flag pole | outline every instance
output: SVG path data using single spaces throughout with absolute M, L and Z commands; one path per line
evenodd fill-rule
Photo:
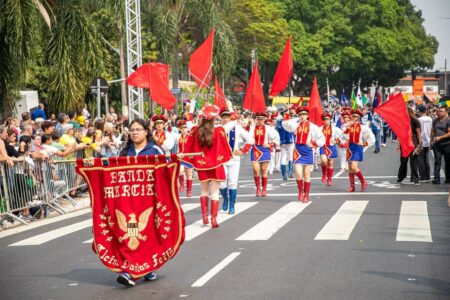
M 328 77 L 326 78 L 327 88 L 327 107 L 329 110 L 329 105 L 330 97 L 329 93 L 330 95 L 329 84 Z
M 212 69 L 213 65 L 214 64 L 211 64 L 208 70 L 208 71 L 205 76 L 201 81 L 200 88 L 199 86 L 193 98 L 195 100 L 199 93 L 206 79 L 209 75 Z M 198 79 L 201 79 L 197 77 L 191 73 L 192 76 Z M 205 85 L 206 88 L 208 88 L 210 87 Z

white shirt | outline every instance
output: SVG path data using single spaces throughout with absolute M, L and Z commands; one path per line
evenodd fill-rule
M 430 147 L 430 137 L 432 126 L 432 118 L 428 116 L 425 115 L 418 118 L 418 119 L 420 123 L 421 127 L 422 147 Z
M 325 143 L 325 138 L 322 132 L 322 129 L 313 123 L 309 122 L 310 123 L 309 128 L 310 128 L 307 139 L 306 144 L 307 146 L 312 147 L 314 142 L 318 147 L 323 147 Z M 300 125 L 300 119 L 298 118 L 288 120 L 284 120 L 282 123 L 283 128 L 287 131 L 292 133 L 297 134 L 297 130 Z

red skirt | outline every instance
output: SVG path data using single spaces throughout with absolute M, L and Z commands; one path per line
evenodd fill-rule
M 226 180 L 226 176 L 225 171 L 223 165 L 220 165 L 220 166 L 213 169 L 207 170 L 199 170 L 197 171 L 198 177 L 200 182 L 208 181 L 209 180 L 222 181 Z

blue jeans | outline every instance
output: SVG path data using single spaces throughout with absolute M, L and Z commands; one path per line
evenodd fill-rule
M 381 143 L 381 131 L 379 130 L 373 130 L 373 132 L 375 136 L 375 151 L 380 151 Z

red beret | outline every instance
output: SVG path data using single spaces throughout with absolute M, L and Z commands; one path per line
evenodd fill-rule
M 296 113 L 299 114 L 301 112 L 305 112 L 309 113 L 309 108 L 306 106 L 300 106 L 296 109 Z
M 256 118 L 266 118 L 268 117 L 267 113 L 263 112 L 258 112 L 254 115 L 256 115 Z
M 177 127 L 186 126 L 186 121 L 184 120 L 179 120 L 177 123 Z
M 341 117 L 349 117 L 350 119 L 350 114 L 346 111 L 342 113 L 341 112 Z
M 230 113 L 228 109 L 229 108 L 223 107 L 224 108 L 220 109 L 220 116 L 225 115 L 230 115 Z
M 353 109 L 350 107 L 342 107 L 342 111 L 347 112 L 349 112 Z
M 325 118 L 330 118 L 331 120 L 332 116 L 330 113 L 326 112 L 324 113 L 323 113 L 321 117 L 323 121 Z
M 357 110 L 352 110 L 351 113 L 353 115 L 359 115 L 360 118 L 361 116 L 362 118 L 363 114 L 360 110 L 356 109 Z
M 214 105 L 207 105 L 206 107 L 205 105 L 199 113 L 199 117 L 203 119 L 206 119 L 211 120 L 215 119 L 219 116 L 220 110 L 220 109 L 218 106 Z
M 164 123 L 167 122 L 167 118 L 163 115 L 156 115 L 152 117 L 152 121 L 155 122 L 159 121 L 163 121 Z

